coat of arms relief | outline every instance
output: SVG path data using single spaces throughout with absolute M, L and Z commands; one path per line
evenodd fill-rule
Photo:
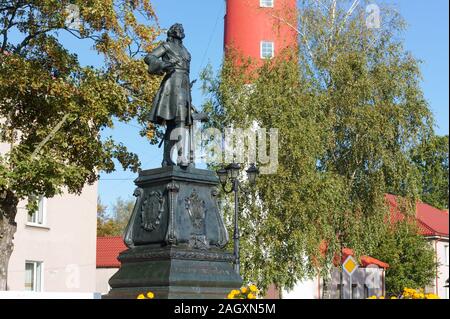
M 161 222 L 161 218 L 164 211 L 165 200 L 162 193 L 158 191 L 152 191 L 145 197 L 142 203 L 141 210 L 141 227 L 145 230 L 151 232 L 158 228 Z
M 207 211 L 206 208 L 205 201 L 200 198 L 196 190 L 194 189 L 190 196 L 185 198 L 185 206 L 190 218 L 191 223 L 192 227 L 191 237 L 189 243 L 189 247 L 197 249 L 208 249 L 209 245 L 206 238 L 206 215 Z

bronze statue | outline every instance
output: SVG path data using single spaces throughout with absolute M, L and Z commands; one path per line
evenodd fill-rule
M 174 146 L 178 145 L 178 154 L 177 165 L 183 166 L 187 166 L 193 162 L 192 136 L 189 141 L 189 158 L 188 160 L 182 143 L 176 144 L 184 140 L 186 127 L 192 129 L 193 119 L 197 119 L 204 120 L 204 115 L 199 113 L 193 115 L 193 110 L 191 94 L 191 88 L 192 84 L 189 77 L 190 69 L 191 56 L 187 49 L 183 46 L 183 40 L 185 36 L 182 24 L 174 24 L 167 32 L 167 41 L 161 44 L 149 54 L 145 57 L 144 61 L 148 66 L 148 73 L 156 75 L 164 75 L 161 85 L 154 99 L 150 115 L 150 122 L 160 125 L 166 125 L 166 130 L 164 138 L 164 149 L 162 166 L 172 166 L 176 165 L 171 159 L 171 152 Z M 171 139 L 171 135 L 174 129 L 178 129 L 176 139 Z

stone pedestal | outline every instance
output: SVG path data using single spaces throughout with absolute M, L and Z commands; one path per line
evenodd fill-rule
M 133 212 L 126 230 L 124 240 L 129 249 L 120 254 L 121 268 L 108 282 L 112 288 L 106 298 L 135 298 L 141 293 L 152 291 L 156 298 L 225 298 L 230 291 L 241 286 L 242 280 L 233 268 L 234 256 L 223 249 L 229 238 L 217 204 L 218 186 L 219 182 L 214 172 L 192 168 L 185 169 L 175 166 L 142 171 L 136 181 L 137 188 L 134 194 L 137 198 Z

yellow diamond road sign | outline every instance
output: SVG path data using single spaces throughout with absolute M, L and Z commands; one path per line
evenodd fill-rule
M 348 256 L 344 262 L 342 266 L 345 272 L 350 276 L 357 270 L 358 266 L 357 262 L 355 260 L 352 256 Z

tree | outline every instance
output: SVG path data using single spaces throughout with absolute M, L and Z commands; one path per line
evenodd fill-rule
M 430 111 L 421 91 L 419 62 L 405 50 L 400 36 L 405 24 L 400 16 L 387 8 L 382 8 L 383 25 L 378 29 L 367 28 L 364 3 L 330 0 L 326 1 L 302 1 L 299 11 L 299 26 L 294 28 L 299 34 L 299 50 L 287 50 L 257 69 L 237 52 L 229 54 L 219 75 L 215 77 L 208 71 L 203 73 L 204 89 L 210 100 L 203 106 L 215 123 L 220 123 L 226 127 L 252 127 L 255 122 L 262 128 L 279 128 L 278 170 L 276 174 L 260 176 L 256 189 L 258 201 L 246 196 L 241 199 L 240 225 L 242 232 L 242 270 L 245 278 L 267 288 L 269 284 L 290 288 L 297 282 L 318 272 L 328 272 L 335 254 L 340 254 L 338 234 L 342 235 L 343 245 L 355 249 L 356 254 L 372 254 L 387 233 L 386 219 L 388 213 L 384 196 L 389 188 L 408 200 L 411 213 L 415 199 L 419 196 L 419 178 L 409 156 L 409 150 L 432 133 L 432 120 Z M 325 256 L 320 255 L 320 247 L 326 241 L 328 249 Z
M 154 12 L 149 0 L 94 0 L 90 1 L 74 0 L 7 0 L 0 3 L 0 144 L 7 150 L 0 155 L 0 290 L 5 290 L 8 262 L 13 249 L 13 237 L 16 230 L 15 218 L 18 202 L 41 195 L 49 198 L 65 190 L 79 194 L 86 183 L 91 184 L 97 180 L 99 171 L 112 172 L 115 168 L 115 159 L 126 169 L 137 171 L 139 164 L 137 156 L 127 151 L 126 147 L 110 138 L 102 139 L 99 134 L 104 128 L 113 126 L 113 118 L 125 122 L 135 118 L 143 125 L 159 80 L 148 75 L 140 55 L 151 50 L 159 30 Z M 65 48 L 61 39 L 63 35 L 69 35 L 73 41 L 92 41 L 93 53 L 102 55 L 106 61 L 101 68 L 80 65 L 77 55 Z M 27 206 L 31 212 L 37 205 L 34 200 L 29 200 Z
M 133 210 L 135 201 L 131 199 L 129 200 L 124 200 L 118 197 L 112 209 L 112 216 L 108 216 L 106 212 L 106 206 L 102 205 L 100 199 L 98 199 L 97 220 L 97 237 L 110 236 L 122 236 L 128 223 L 130 217 Z
M 421 200 L 440 209 L 449 209 L 449 136 L 439 136 L 433 135 L 412 150 L 412 161 L 416 166 L 420 174 L 421 182 Z
M 394 225 L 387 233 L 384 239 L 374 251 L 374 256 L 388 263 L 390 267 L 386 271 L 386 294 L 392 296 L 400 296 L 405 287 L 412 288 L 424 288 L 431 283 L 436 274 L 436 268 L 435 253 L 431 245 L 418 233 L 416 225 L 405 220 Z

